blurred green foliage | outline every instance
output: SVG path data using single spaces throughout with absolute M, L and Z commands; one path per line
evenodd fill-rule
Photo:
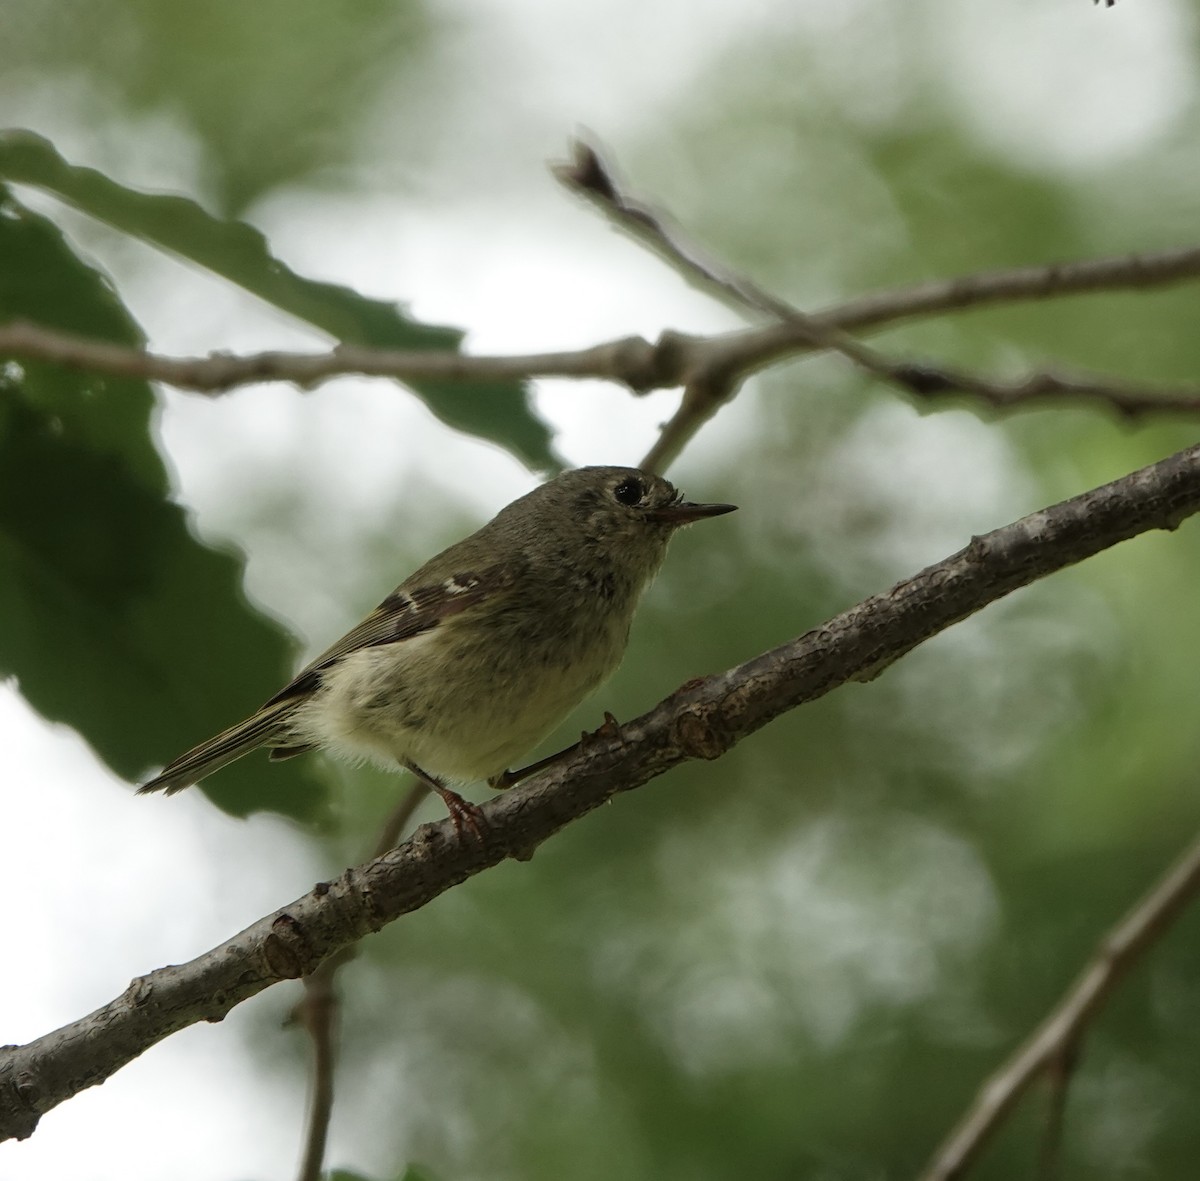
M 648 1181 L 751 1178 L 862 1181 L 913 1177 L 986 1076 L 1047 1012 L 1117 916 L 1139 896 L 1197 826 L 1200 535 L 1193 521 L 1174 534 L 1141 538 L 983 612 L 886 672 L 784 718 L 715 764 L 685 768 L 570 828 L 526 865 L 500 865 L 373 939 L 342 976 L 345 999 L 335 1138 L 442 1177 Z M 1080 169 L 1030 163 L 978 135 L 940 79 L 928 4 L 859 6 L 877 23 L 826 61 L 800 30 L 749 32 L 708 67 L 671 112 L 617 147 L 625 171 L 725 258 L 805 308 L 892 283 L 1163 245 L 1194 200 L 1196 119 L 1184 116 L 1130 160 Z M 629 658 L 614 682 L 557 737 L 564 742 L 606 708 L 633 716 L 689 677 L 745 660 L 960 546 L 968 537 L 1192 443 L 1194 424 L 1161 421 L 1132 429 L 1101 410 L 1066 408 L 1000 418 L 958 398 L 914 406 L 824 357 L 778 368 L 740 396 L 753 407 L 753 432 L 711 425 L 712 459 L 678 473 L 691 493 L 741 504 L 736 530 L 682 536 L 637 623 Z M 204 179 L 224 211 L 305 176 L 352 187 L 356 127 L 384 70 L 402 73 L 441 36 L 425 13 L 384 6 L 216 6 L 203 35 L 163 6 L 108 1 L 94 19 L 126 47 L 127 72 L 97 67 L 128 104 L 177 106 L 205 145 Z M 0 512 L 25 561 L 53 547 L 57 569 L 83 577 L 95 606 L 133 602 L 147 634 L 199 616 L 200 604 L 156 588 L 182 530 L 143 432 L 150 392 L 33 368 L 5 377 Z M 1068 1097 L 1061 1181 L 1192 1176 L 1200 1149 L 1199 915 L 1189 914 L 1127 981 L 1086 1042 Z M 880 333 L 882 348 L 1004 376 L 1052 363 L 1172 383 L 1200 373 L 1194 286 L 974 311 Z M 0 231 L 37 237 L 38 258 L 5 273 L 37 276 L 56 302 L 22 305 L 22 314 L 128 341 L 137 330 L 48 224 L 21 210 Z M 394 779 L 362 771 L 345 777 L 342 828 L 323 837 L 331 870 L 359 857 L 393 800 Z M 971 1174 L 982 1181 L 1034 1174 L 1047 1095 L 1035 1089 Z M 38 67 L 90 68 L 92 25 L 52 31 L 22 2 L 8 53 Z M 95 683 L 58 658 L 26 690 L 92 735 Z M 208 651 L 216 625 L 207 615 L 192 649 L 174 655 L 199 695 L 225 669 L 268 665 Z M 303 1038 L 281 1043 L 276 1011 L 266 1009 L 254 1035 L 266 1069 L 305 1072 Z M 538 445 L 515 397 L 484 433 L 529 458 Z M 361 536 L 364 587 L 393 580 L 395 555 Z M 163 232 L 234 233 L 177 202 Z M 104 537 L 119 528 L 130 548 L 97 565 L 72 536 Z M 160 705 L 137 727 L 158 754 L 172 754 Z M 41 496 L 16 495 L 42 472 L 57 476 Z M 75 174 L 94 193 L 122 194 L 103 177 Z M 49 188 L 121 225 L 59 182 Z M 82 498 L 97 520 L 84 530 L 73 511 Z M 22 667 L 52 641 L 38 631 Z M 162 243 L 209 266 L 194 247 Z
M 130 113 L 168 110 L 183 121 L 204 147 L 204 180 L 221 210 L 240 212 L 256 197 L 278 185 L 351 161 L 355 140 L 346 133 L 394 74 L 429 49 L 437 31 L 423 3 L 379 0 L 208 0 L 202 5 L 182 7 L 145 0 L 99 0 L 82 8 L 61 6 L 54 20 L 41 0 L 10 0 L 5 7 L 6 36 L 0 40 L 0 70 L 11 76 L 20 70 L 60 76 L 88 76 L 99 97 Z

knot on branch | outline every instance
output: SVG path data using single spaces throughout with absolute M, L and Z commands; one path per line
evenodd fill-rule
M 153 989 L 153 983 L 148 976 L 140 976 L 133 979 L 125 991 L 124 997 L 132 1007 L 141 1007 L 148 1003 L 152 997 Z
M 273 921 L 270 933 L 264 939 L 262 951 L 269 973 L 279 979 L 297 979 L 316 966 L 313 953 L 304 934 L 302 926 L 290 914 L 282 913 Z
M 654 344 L 639 336 L 629 336 L 599 347 L 594 351 L 600 363 L 599 368 L 613 375 L 634 393 L 640 395 L 653 390 L 668 388 L 683 384 L 683 376 L 690 337 L 667 329 Z
M 717 705 L 706 704 L 688 706 L 675 720 L 672 727 L 674 741 L 687 758 L 697 758 L 711 761 L 720 757 L 736 742 L 736 737 L 724 723 Z
M 37 1128 L 42 1113 L 40 1104 L 41 1090 L 34 1076 L 28 1071 L 17 1071 L 0 1088 L 0 1124 L 6 1135 L 18 1140 L 28 1139 Z M 11 1051 L 17 1047 L 5 1046 L 4 1050 Z
M 602 369 L 607 370 L 636 394 L 684 385 L 697 337 L 669 329 L 662 332 L 654 343 L 637 336 L 628 337 L 600 347 L 598 351 L 602 358 Z

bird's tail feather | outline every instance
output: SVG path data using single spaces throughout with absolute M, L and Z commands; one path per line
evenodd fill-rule
M 290 703 L 267 710 L 263 710 L 190 750 L 170 763 L 156 776 L 138 789 L 139 794 L 161 791 L 171 795 L 196 783 L 222 767 L 272 740 L 284 737 L 287 732 L 280 724 L 286 714 L 290 712 Z

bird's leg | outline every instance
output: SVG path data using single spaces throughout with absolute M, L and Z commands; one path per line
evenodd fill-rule
M 466 800 L 439 780 L 409 760 L 401 760 L 401 764 L 412 773 L 432 791 L 439 795 L 446 806 L 457 834 L 461 837 L 465 826 L 469 828 L 479 840 L 483 840 L 487 822 L 485 815 L 478 806 Z
M 545 757 L 516 771 L 507 770 L 487 780 L 488 786 L 496 790 L 503 790 L 511 787 L 533 774 L 551 765 L 564 757 L 577 751 L 584 753 L 590 740 L 616 738 L 623 740 L 620 724 L 610 712 L 605 711 L 603 724 L 594 732 L 583 732 L 579 742 L 554 754 Z

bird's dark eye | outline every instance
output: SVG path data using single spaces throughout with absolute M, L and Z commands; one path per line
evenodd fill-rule
M 639 480 L 631 478 L 623 481 L 615 487 L 613 495 L 618 502 L 627 506 L 637 505 L 643 497 L 644 493 L 643 485 Z

